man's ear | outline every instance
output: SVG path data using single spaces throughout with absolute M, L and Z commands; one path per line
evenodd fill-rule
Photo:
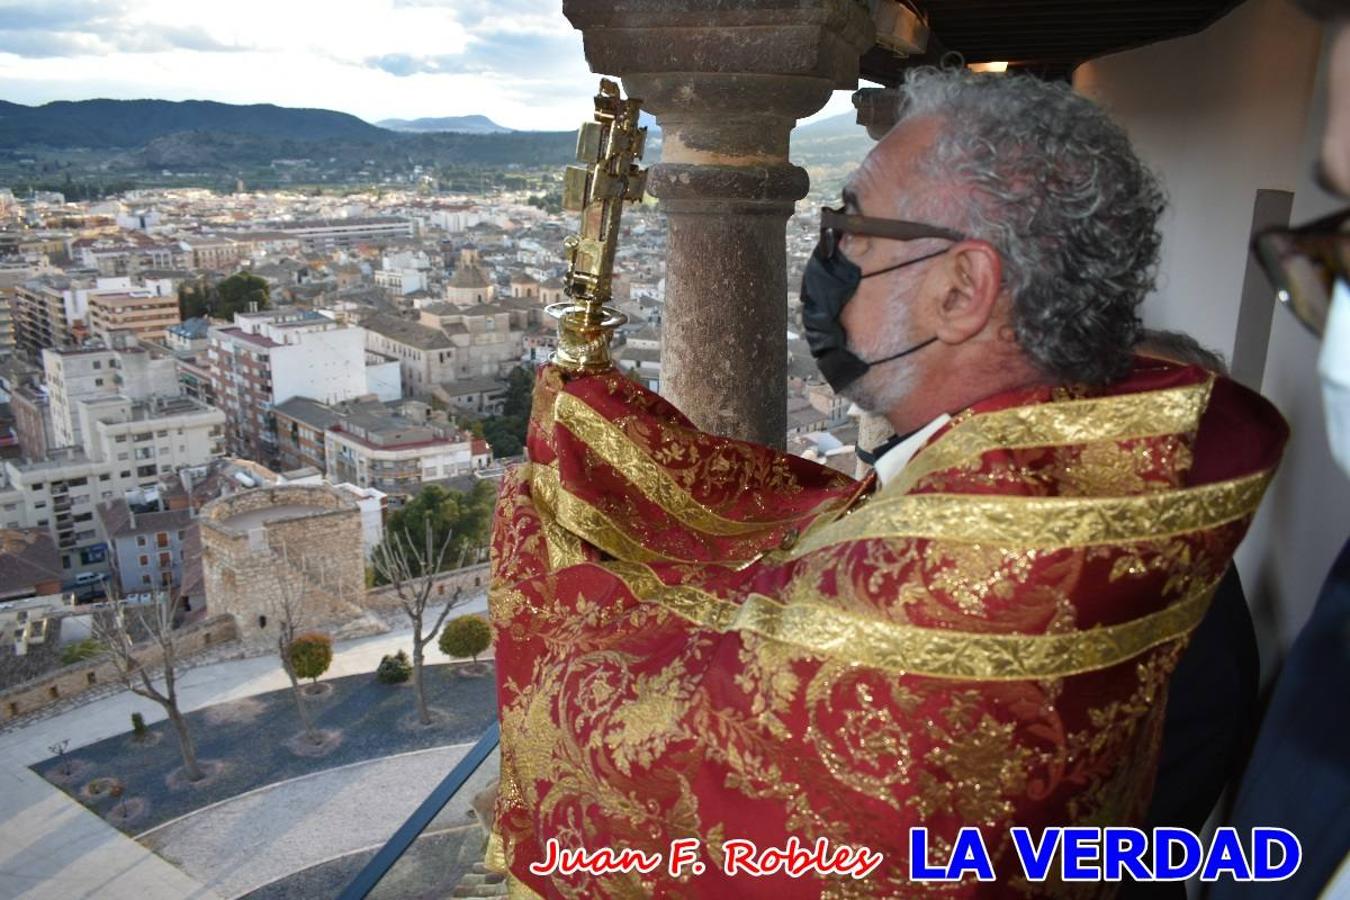
M 983 331 L 993 317 L 1002 288 L 1002 261 L 997 251 L 986 241 L 968 240 L 954 245 L 947 255 L 942 268 L 945 281 L 937 307 L 937 335 L 944 343 L 955 344 L 963 343 Z

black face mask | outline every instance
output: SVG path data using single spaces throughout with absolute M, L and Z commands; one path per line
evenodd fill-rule
M 823 240 L 816 248 L 804 270 L 801 294 L 803 327 L 808 345 L 820 371 L 837 395 L 873 367 L 902 358 L 936 341 L 936 336 L 894 355 L 874 361 L 863 360 L 847 348 L 847 336 L 840 319 L 844 305 L 854 296 L 862 280 L 912 265 L 942 255 L 946 250 L 936 252 L 881 269 L 864 275 L 859 267 L 842 254 L 835 242 L 826 256 Z

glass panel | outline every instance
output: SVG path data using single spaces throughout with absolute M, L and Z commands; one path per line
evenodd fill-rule
M 367 896 L 373 900 L 435 900 L 452 896 L 495 896 L 488 886 L 499 887 L 501 895 L 505 897 L 505 885 L 501 877 L 487 873 L 482 865 L 487 834 L 471 807 L 473 799 L 498 779 L 500 767 L 499 753 L 495 749 Z M 455 892 L 458 887 L 489 888 L 489 891 Z
M 500 768 L 498 749 L 498 729 L 495 722 L 476 744 L 463 747 L 465 751 L 440 784 L 429 785 L 429 796 L 384 847 L 374 847 L 313 866 L 251 892 L 242 900 L 280 900 L 297 897 L 337 897 L 346 900 L 368 897 L 380 900 L 430 900 L 454 896 L 487 897 L 507 895 L 503 877 L 487 872 L 482 864 L 487 834 L 474 811 L 474 800 L 498 779 Z M 492 815 L 487 796 L 480 798 L 486 816 Z

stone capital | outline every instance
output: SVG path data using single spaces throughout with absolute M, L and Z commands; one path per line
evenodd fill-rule
M 563 0 L 563 13 L 584 35 L 586 56 L 594 71 L 624 76 L 634 73 L 706 72 L 801 76 L 829 81 L 832 90 L 856 87 L 859 57 L 875 42 L 875 30 L 866 4 L 857 0 Z
M 857 124 L 865 127 L 872 140 L 880 140 L 897 123 L 900 112 L 900 93 L 897 87 L 886 88 L 865 88 L 855 91 L 852 96 L 852 101 L 857 113 L 856 118 Z

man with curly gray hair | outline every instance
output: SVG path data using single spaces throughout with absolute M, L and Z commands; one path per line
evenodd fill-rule
M 1037 383 L 1105 385 L 1127 373 L 1140 326 L 1137 309 L 1153 285 L 1160 243 L 1158 220 L 1166 202 L 1156 180 L 1135 155 L 1126 135 L 1100 108 L 1065 85 L 1027 78 L 922 69 L 911 72 L 903 87 L 901 120 L 865 159 L 844 190 L 845 216 L 923 223 L 949 233 L 897 241 L 841 219 L 836 249 L 862 271 L 854 295 L 832 305 L 830 294 L 839 282 L 820 253 L 808 269 L 804 290 L 807 338 L 833 387 L 869 411 L 884 413 L 900 435 L 913 431 L 943 412 L 953 412 L 997 391 Z

